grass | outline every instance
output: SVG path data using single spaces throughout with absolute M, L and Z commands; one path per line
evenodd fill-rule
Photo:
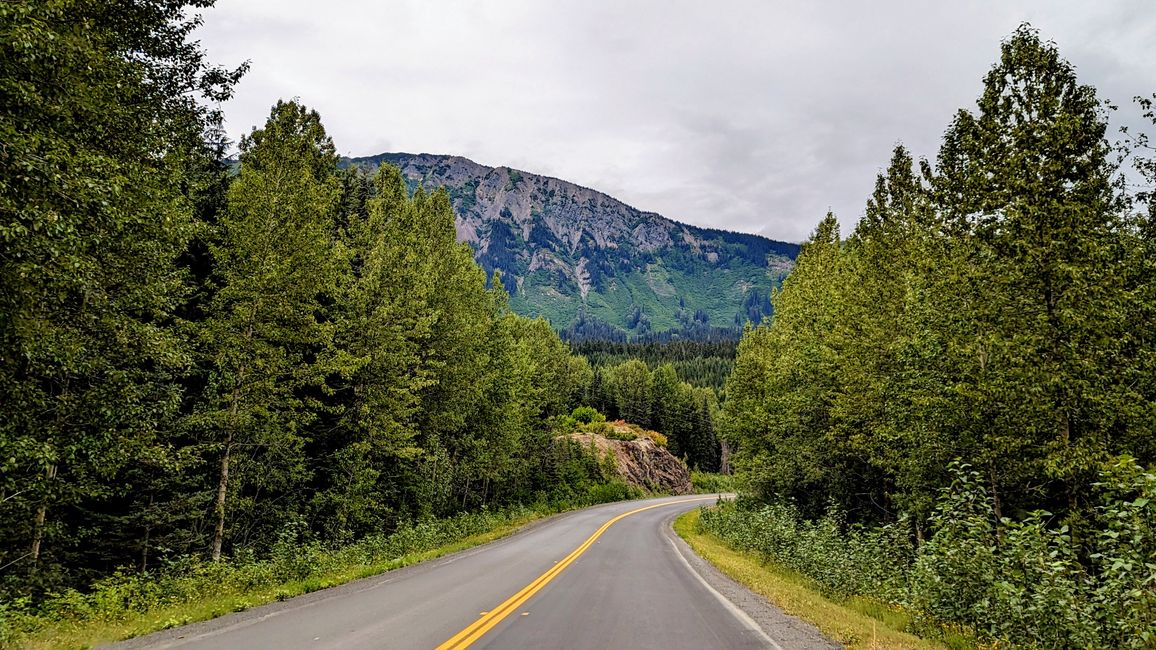
M 850 650 L 914 650 L 975 647 L 952 639 L 950 643 L 920 638 L 902 630 L 911 622 L 905 612 L 865 598 L 854 597 L 842 602 L 837 602 L 822 595 L 816 583 L 807 577 L 788 571 L 730 547 L 726 542 L 703 530 L 699 524 L 700 510 L 692 510 L 674 522 L 674 530 L 702 557 L 728 576 L 766 598 L 785 612 L 814 624 L 826 636 L 842 643 Z
M 488 530 L 434 547 L 368 563 L 331 561 L 325 564 L 330 568 L 310 574 L 307 578 L 257 586 L 224 582 L 219 588 L 170 605 L 104 616 L 55 621 L 19 637 L 9 637 L 2 647 L 11 643 L 19 647 L 36 648 L 88 648 L 100 644 L 131 638 L 182 625 L 211 619 L 230 613 L 332 587 L 439 557 L 493 541 L 514 533 L 529 523 L 555 513 L 558 509 L 539 509 L 523 513 L 505 520 Z

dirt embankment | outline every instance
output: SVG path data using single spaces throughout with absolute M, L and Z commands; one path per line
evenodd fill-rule
M 571 438 L 588 448 L 592 443 L 601 458 L 612 453 L 618 473 L 628 483 L 647 490 L 675 494 L 688 494 L 693 491 L 689 471 L 676 457 L 649 437 L 640 436 L 632 440 L 610 439 L 598 434 L 581 432 L 570 434 Z

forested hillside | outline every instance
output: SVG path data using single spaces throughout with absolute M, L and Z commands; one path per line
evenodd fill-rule
M 1156 448 L 1156 329 L 1156 211 L 1152 149 L 1137 133 L 1114 145 L 1107 130 L 1108 108 L 1051 44 L 1025 25 L 1005 42 L 974 109 L 958 111 L 934 160 L 917 161 L 900 145 L 879 179 L 864 216 L 845 239 L 831 214 L 820 222 L 774 302 L 774 321 L 745 331 L 727 388 L 723 431 L 738 449 L 735 464 L 755 501 L 704 518 L 706 525 L 732 541 L 814 577 L 832 594 L 867 596 L 910 609 L 921 630 L 937 636 L 953 628 L 1005 647 L 1151 648 L 1156 641 L 1156 531 L 1153 527 Z M 1118 154 L 1135 163 L 1146 184 L 1139 190 L 1126 184 Z M 1151 101 L 1139 101 L 1147 119 L 1153 120 Z
M 557 179 L 503 167 L 484 166 L 462 157 L 426 154 L 386 153 L 347 161 L 355 169 L 373 170 L 383 162 L 400 167 L 410 188 L 445 188 L 456 211 L 458 240 L 468 243 L 487 274 L 500 269 L 514 312 L 532 317 L 543 316 L 572 340 L 604 339 L 735 338 L 746 321 L 758 322 L 770 312 L 769 295 L 789 270 L 799 245 L 757 236 L 681 224 L 654 213 L 643 212 L 602 193 Z

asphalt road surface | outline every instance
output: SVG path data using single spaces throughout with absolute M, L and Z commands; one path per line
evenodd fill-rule
M 669 522 L 680 513 L 714 501 L 715 496 L 661 498 L 603 505 L 553 517 L 505 539 L 449 556 L 300 597 L 122 643 L 119 648 L 236 648 L 273 650 L 383 648 L 538 648 L 609 649 L 826 648 L 834 646 L 810 627 L 781 613 L 708 567 L 672 534 Z

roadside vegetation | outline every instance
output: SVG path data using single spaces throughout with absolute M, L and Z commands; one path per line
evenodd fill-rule
M 730 475 L 692 470 L 691 475 L 692 484 L 696 493 L 704 494 L 719 493 L 732 493 L 737 491 L 738 487 L 734 477 Z
M 871 602 L 903 614 L 896 626 L 950 643 L 957 632 L 998 648 L 1156 648 L 1156 470 L 1156 337 L 1151 326 L 1156 306 L 1156 158 L 1143 133 L 1108 139 L 1109 108 L 1060 56 L 1057 48 L 1025 24 L 1004 42 L 974 111 L 958 111 L 934 161 L 917 160 L 899 145 L 854 231 L 844 239 L 832 214 L 821 221 L 774 300 L 774 319 L 745 331 L 726 390 L 721 436 L 732 445 L 743 500 L 702 513 L 701 529 L 779 570 L 806 577 L 823 595 L 841 602 Z M 1151 100 L 1137 98 L 1145 120 L 1156 123 Z
M 500 275 L 489 277 L 455 236 L 454 213 L 446 192 L 411 191 L 398 168 L 343 169 L 319 114 L 296 101 L 276 101 L 266 120 L 240 139 L 237 159 L 227 161 L 219 107 L 246 70 L 213 66 L 197 43 L 198 13 L 214 3 L 159 0 L 54 3 L 20 0 L 0 4 L 0 135 L 0 476 L 0 637 L 7 642 L 47 626 L 130 620 L 172 602 L 207 602 L 195 616 L 226 610 L 207 589 L 219 587 L 238 599 L 337 580 L 358 563 L 382 566 L 546 511 L 637 495 L 604 471 L 606 463 L 560 437 L 574 408 L 590 401 L 595 372 L 544 322 L 512 313 Z M 670 382 L 691 415 L 719 405 Z M 659 394 L 645 393 L 646 418 L 665 415 Z
M 828 592 L 814 579 L 752 552 L 706 529 L 701 519 L 707 508 L 686 513 L 674 521 L 674 529 L 691 547 L 695 552 L 731 578 L 767 599 L 785 612 L 815 625 L 824 635 L 845 645 L 850 650 L 916 650 L 950 648 L 961 649 L 975 647 L 963 639 L 953 637 L 951 645 L 936 640 L 926 639 L 905 631 L 911 618 L 904 612 L 877 602 L 859 597 L 843 598 Z
M 243 553 L 214 563 L 196 555 L 177 558 L 150 572 L 121 571 L 101 580 L 84 591 L 69 589 L 32 606 L 26 599 L 0 604 L 0 647 L 85 648 L 211 618 L 365 578 L 499 539 L 544 516 L 580 507 L 644 496 L 641 491 L 618 481 L 607 481 L 589 485 L 585 493 L 548 503 L 466 513 L 443 519 L 432 519 L 406 524 L 387 535 L 372 535 L 346 546 L 330 549 L 316 540 L 303 539 L 305 528 L 285 531 L 265 558 Z

